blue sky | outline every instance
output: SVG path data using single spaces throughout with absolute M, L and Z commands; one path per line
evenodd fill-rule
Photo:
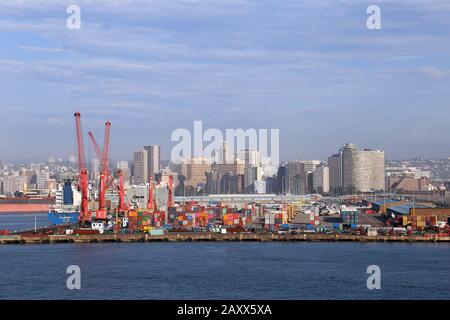
M 131 159 L 133 151 L 145 144 L 161 144 L 164 154 L 168 155 L 174 143 L 170 141 L 170 133 L 177 128 L 193 129 L 193 120 L 202 120 L 204 128 L 279 128 L 281 159 L 324 159 L 346 142 L 355 142 L 361 147 L 385 150 L 388 158 L 395 159 L 413 156 L 434 157 L 450 157 L 450 131 L 448 121 L 450 114 L 450 2 L 439 0 L 378 1 L 278 0 L 163 0 L 159 1 L 127 0 L 70 0 L 0 0 L 0 158 L 10 160 L 69 156 L 75 153 L 73 112 L 79 110 L 83 116 L 84 131 L 92 130 L 102 141 L 104 120 L 112 121 L 111 154 L 113 159 Z M 382 30 L 366 29 L 366 9 L 371 3 L 381 6 Z M 71 4 L 81 6 L 82 30 L 68 30 L 66 7 Z

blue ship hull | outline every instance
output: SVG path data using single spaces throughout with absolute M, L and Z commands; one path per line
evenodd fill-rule
M 74 223 L 78 222 L 78 221 L 80 214 L 79 212 L 71 212 L 55 213 L 52 212 L 48 213 L 48 221 L 52 224 L 61 224 Z

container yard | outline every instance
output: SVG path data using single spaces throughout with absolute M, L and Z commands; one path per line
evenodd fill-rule
M 98 189 L 92 187 L 88 178 L 80 114 L 76 112 L 75 119 L 78 165 L 78 175 L 74 180 L 65 180 L 56 204 L 50 204 L 48 219 L 52 226 L 44 229 L 13 233 L 0 229 L 1 243 L 33 243 L 125 241 L 219 241 L 224 240 L 241 241 L 351 241 L 415 241 L 419 238 L 425 240 L 447 241 L 450 231 L 449 224 L 450 210 L 398 199 L 365 199 L 361 196 L 325 197 L 316 194 L 299 197 L 270 195 L 214 195 L 207 197 L 196 196 L 175 198 L 173 176 L 169 174 L 164 181 L 159 177 L 151 175 L 146 184 L 133 191 L 139 201 L 131 201 L 127 193 L 132 191 L 125 189 L 121 170 L 112 173 L 109 166 L 109 151 L 111 122 L 105 121 L 104 145 L 100 147 L 91 131 L 88 137 L 101 164 Z M 111 195 L 118 200 L 112 202 Z M 74 198 L 80 199 L 76 205 Z

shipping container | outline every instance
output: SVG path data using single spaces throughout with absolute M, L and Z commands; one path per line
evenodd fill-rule
M 150 235 L 155 236 L 160 236 L 164 235 L 164 230 L 163 228 L 159 228 L 157 229 L 150 229 L 149 231 Z

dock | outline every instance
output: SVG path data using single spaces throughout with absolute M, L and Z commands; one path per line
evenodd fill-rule
M 280 234 L 232 233 L 228 234 L 206 233 L 168 233 L 163 235 L 133 234 L 107 234 L 85 235 L 44 235 L 40 234 L 34 235 L 22 235 L 0 236 L 0 244 L 46 244 L 69 243 L 96 243 L 119 242 L 213 242 L 217 241 L 222 242 L 318 242 L 347 242 L 351 241 L 360 242 L 450 242 L 450 237 L 434 236 L 378 236 L 356 235 L 330 234 L 319 234 L 307 233 L 294 235 Z

